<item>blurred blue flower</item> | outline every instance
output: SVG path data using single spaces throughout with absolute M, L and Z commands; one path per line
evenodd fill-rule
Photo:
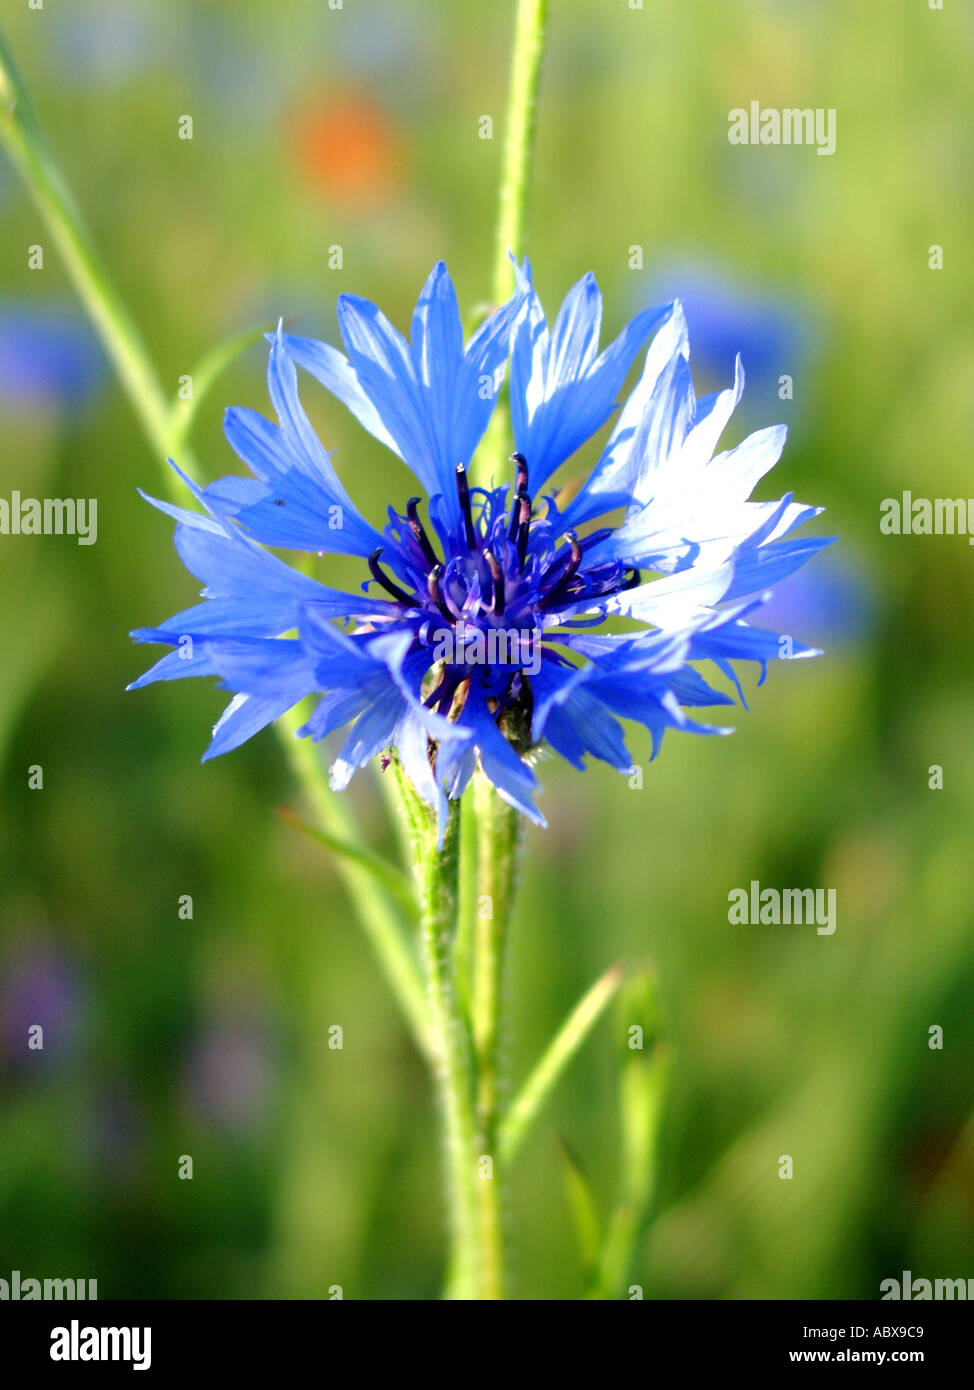
M 190 1107 L 202 1121 L 210 1127 L 238 1132 L 252 1128 L 264 1115 L 269 1097 L 271 1074 L 271 1055 L 268 1031 L 259 1012 L 252 1009 L 217 1012 L 207 1020 L 194 1042 L 187 1067 L 185 1090 Z
M 417 0 L 371 0 L 368 7 L 350 6 L 341 24 L 336 26 L 334 13 L 323 12 L 322 25 L 323 37 L 334 51 L 341 71 L 381 77 L 385 94 L 389 82 L 405 91 L 423 86 L 410 80 L 409 73 L 435 68 L 440 55 L 440 19 L 434 8 Z
M 862 641 L 873 628 L 877 601 L 873 584 L 865 567 L 845 553 L 830 550 L 812 570 L 802 570 L 790 577 L 775 590 L 763 608 L 763 617 L 783 633 L 800 632 L 818 647 L 833 649 Z
M 77 312 L 52 304 L 38 305 L 8 300 L 0 303 L 0 405 L 12 413 L 34 414 L 59 407 L 73 409 L 90 402 L 97 394 L 105 379 L 107 364 L 97 340 L 85 321 Z
M 783 374 L 799 379 L 807 360 L 813 337 L 810 311 L 795 298 L 747 289 L 714 267 L 703 263 L 679 263 L 660 269 L 652 275 L 650 295 L 654 300 L 680 294 L 694 348 L 694 358 L 708 380 L 719 381 L 727 378 L 739 353 L 752 388 L 765 395 Z
M 732 659 L 766 662 L 779 655 L 778 635 L 747 622 L 771 586 L 797 569 L 829 541 L 791 538 L 792 530 L 820 512 L 791 500 L 750 502 L 750 492 L 781 456 L 785 427 L 762 429 L 725 454 L 713 452 L 744 390 L 740 358 L 734 365 L 734 386 L 698 401 L 691 380 L 686 319 L 678 303 L 642 312 L 600 353 L 602 298 L 591 274 L 571 289 L 550 331 L 525 263 L 513 298 L 490 315 L 465 345 L 454 287 L 440 262 L 420 294 L 408 343 L 373 303 L 341 295 L 337 314 L 348 357 L 322 341 L 272 335 L 267 383 L 278 425 L 247 409 L 227 412 L 226 437 L 255 477 L 227 477 L 204 489 L 185 479 L 206 514 L 153 502 L 177 520 L 176 545 L 187 568 L 205 583 L 203 603 L 133 637 L 175 647 L 134 685 L 195 675 L 217 675 L 234 697 L 215 729 L 207 758 L 231 750 L 312 693 L 322 697 L 300 734 L 318 740 L 355 720 L 332 771 L 332 787 L 344 789 L 355 770 L 390 747 L 445 827 L 448 799 L 461 795 L 478 761 L 503 798 L 539 824 L 535 775 L 524 755 L 544 741 L 579 769 L 590 754 L 626 772 L 633 766 L 619 717 L 644 724 L 656 753 L 666 728 L 725 732 L 690 720 L 683 708 L 732 704 L 690 663 L 709 660 L 738 687 Z M 427 497 L 425 524 L 416 495 L 378 531 L 354 506 L 299 403 L 296 367 L 310 372 L 411 469 Z M 467 470 L 490 419 L 509 357 L 514 476 L 511 484 L 471 487 Z M 543 490 L 555 471 L 609 420 L 631 363 L 654 332 L 643 369 L 588 480 L 570 501 Z M 269 554 L 265 546 L 362 557 L 371 575 L 358 595 L 327 588 Z M 595 632 L 609 617 L 635 619 L 641 632 Z
M 71 5 L 56 13 L 51 30 L 53 53 L 62 77 L 75 84 L 89 83 L 101 87 L 127 80 L 158 60 L 160 52 L 161 13 L 156 0 L 140 0 L 140 4 L 134 6 L 130 0 L 74 0 Z
M 11 1068 L 22 1069 L 28 1066 L 60 1066 L 74 1059 L 81 1024 L 83 991 L 80 971 L 65 952 L 48 940 L 33 938 L 7 948 L 0 964 L 0 1053 Z M 43 1048 L 29 1047 L 30 1030 L 38 1026 L 42 1029 Z
M 194 6 L 189 13 L 190 34 L 182 70 L 191 72 L 200 96 L 226 121 L 231 121 L 239 139 L 239 125 L 264 126 L 276 116 L 289 98 L 294 79 L 288 72 L 287 55 L 277 52 L 271 43 L 260 44 L 241 30 L 238 18 L 229 11 L 225 14 L 208 12 Z

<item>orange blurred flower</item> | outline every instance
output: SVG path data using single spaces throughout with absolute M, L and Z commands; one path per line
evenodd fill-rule
M 343 90 L 304 106 L 293 121 L 293 146 L 303 173 L 311 186 L 353 210 L 371 209 L 387 200 L 398 188 L 403 156 L 402 144 L 386 115 L 367 95 L 351 90 Z

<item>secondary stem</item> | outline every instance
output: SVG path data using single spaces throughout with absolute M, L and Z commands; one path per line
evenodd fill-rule
M 478 909 L 473 946 L 472 1016 L 477 1065 L 477 1106 L 478 1140 L 490 1162 L 477 1187 L 482 1265 L 482 1297 L 496 1299 L 503 1298 L 502 1184 L 505 1172 L 496 1141 L 499 1116 L 498 1059 L 502 990 L 508 929 L 513 904 L 517 855 L 521 826 L 520 817 L 499 798 L 484 776 L 477 776 L 474 807 L 477 820 L 478 872 Z M 527 197 L 534 147 L 536 107 L 545 42 L 548 0 L 518 0 L 510 74 L 492 281 L 492 298 L 498 305 L 508 298 L 515 284 L 510 257 L 524 255 Z M 498 402 L 480 452 L 478 475 L 484 483 L 499 479 L 510 448 L 510 416 L 506 401 Z
M 508 101 L 493 275 L 493 295 L 495 302 L 500 303 L 507 299 L 513 287 L 513 273 L 508 252 L 520 257 L 523 253 L 528 182 L 534 144 L 536 108 L 542 58 L 544 50 L 548 0 L 519 0 L 517 11 Z
M 510 255 L 520 258 L 524 255 L 527 197 L 534 146 L 536 106 L 545 41 L 548 0 L 518 0 L 510 74 L 492 276 L 492 300 L 498 305 L 507 300 L 513 291 L 515 280 Z M 476 475 L 483 485 L 500 481 L 507 473 L 505 461 L 510 452 L 510 419 L 506 399 L 501 398 L 497 403 L 475 464 Z
M 447 1297 L 462 1299 L 478 1298 L 481 1275 L 476 1202 L 477 1167 L 472 1058 L 468 1026 L 458 1002 L 455 981 L 454 953 L 457 926 L 460 859 L 460 801 L 452 802 L 442 847 L 438 847 L 436 818 L 395 762 L 403 812 L 409 832 L 420 905 L 420 938 L 426 973 L 435 1049 L 433 1067 L 444 1130 L 451 1242 Z
M 522 821 L 518 813 L 501 799 L 485 776 L 479 772 L 475 779 L 474 792 L 478 834 L 478 901 L 475 940 L 473 1019 L 478 1061 L 479 1089 L 478 1099 L 479 1117 L 486 1137 L 492 1142 L 495 1136 L 498 1094 L 498 1051 L 502 986 L 508 930 L 514 898 L 517 853 Z
M 116 290 L 86 230 L 77 207 L 44 138 L 19 72 L 0 34 L 0 134 L 47 225 L 77 291 L 130 398 L 152 451 L 164 466 L 171 442 L 169 405 L 138 330 Z
M 515 892 L 518 851 L 521 839 L 522 817 L 503 801 L 484 775 L 478 773 L 474 786 L 474 805 L 477 817 L 478 845 L 478 890 L 474 950 L 473 1027 L 477 1064 L 477 1103 L 478 1141 L 490 1163 L 489 1176 L 483 1175 L 478 1185 L 480 1236 L 483 1264 L 483 1298 L 503 1298 L 502 1188 L 504 1172 L 497 1144 L 499 1109 L 499 1050 L 507 940 Z

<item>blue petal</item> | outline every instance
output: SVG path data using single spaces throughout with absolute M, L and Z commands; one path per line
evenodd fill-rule
M 427 732 L 420 719 L 410 712 L 400 719 L 395 738 L 395 745 L 403 770 L 421 797 L 436 810 L 439 848 L 444 842 L 448 813 L 447 796 L 440 779 L 439 766 L 435 773 L 430 762 Z
M 203 494 L 207 505 L 218 515 L 235 518 L 259 543 L 322 553 L 370 554 L 381 542 L 380 534 L 361 517 L 341 488 L 324 480 L 312 480 L 291 461 L 281 431 L 255 412 L 234 407 L 225 416 L 225 434 L 232 448 L 262 481 L 229 476 L 209 485 Z
M 368 706 L 356 721 L 331 769 L 331 786 L 335 791 L 344 789 L 355 771 L 392 744 L 395 731 L 404 711 L 405 703 L 395 685 L 388 685 L 383 689 L 376 689 Z
M 316 340 L 285 334 L 284 341 L 287 352 L 296 363 L 312 375 L 333 395 L 342 402 L 370 434 L 394 452 L 400 452 L 396 442 L 386 428 L 379 413 L 360 383 L 350 362 L 333 346 Z
M 533 774 L 500 732 L 481 694 L 471 690 L 464 708 L 463 723 L 475 733 L 483 771 L 503 799 L 537 825 L 544 827 L 547 823 L 530 798 L 538 785 Z
M 295 702 L 288 698 L 266 698 L 238 693 L 227 707 L 220 719 L 214 727 L 212 740 L 203 757 L 204 762 L 237 748 L 269 724 L 275 721 L 290 709 Z
M 520 293 L 490 316 L 464 347 L 455 293 L 444 264 L 437 263 L 426 282 L 414 314 L 411 346 L 374 304 L 352 295 L 341 295 L 338 305 L 339 324 L 349 360 L 324 345 L 304 339 L 284 339 L 289 354 L 348 405 L 365 426 L 411 466 L 430 498 L 441 493 L 447 531 L 460 520 L 454 476 L 458 463 L 469 463 L 488 424 L 504 373 L 511 332 L 522 302 Z
M 669 316 L 670 306 L 643 311 L 630 323 L 617 340 L 596 358 L 603 303 L 593 276 L 588 274 L 568 292 L 550 336 L 540 302 L 530 283 L 530 267 L 526 264 L 521 276 L 529 299 L 515 335 L 511 366 L 511 414 L 516 447 L 528 462 L 530 488 L 536 493 L 558 466 L 605 423 L 612 411 L 626 375 L 643 341 Z
M 628 770 L 632 765 L 632 759 L 626 746 L 623 730 L 616 719 L 585 688 L 584 682 L 595 674 L 595 668 L 559 668 L 545 662 L 532 684 L 536 702 L 533 730 L 535 738 L 544 737 L 558 753 L 579 769 L 584 771 L 584 755 L 590 754 L 621 770 Z
M 268 369 L 268 387 L 280 424 L 275 426 L 254 411 L 236 408 L 226 412 L 225 431 L 232 448 L 260 482 L 227 477 L 207 488 L 201 498 L 217 515 L 234 517 L 261 543 L 309 550 L 368 555 L 382 542 L 379 533 L 362 518 L 342 486 L 299 401 L 295 366 L 286 353 L 280 331 L 272 338 Z
M 728 600 L 751 594 L 770 587 L 791 574 L 821 550 L 834 542 L 835 537 L 786 541 L 754 549 L 737 556 L 734 562 L 734 578 L 724 597 Z
M 276 697 L 292 696 L 291 703 L 295 704 L 316 688 L 312 661 L 299 641 L 287 639 L 229 639 L 209 643 L 210 661 L 226 688 L 237 692 Z
M 128 685 L 127 690 L 139 689 L 157 681 L 166 681 L 193 676 L 216 675 L 205 642 L 196 642 L 191 639 L 174 650 L 167 653 L 142 675 Z M 134 641 L 150 643 L 170 643 L 173 639 L 169 634 L 157 629 L 137 629 L 130 634 Z

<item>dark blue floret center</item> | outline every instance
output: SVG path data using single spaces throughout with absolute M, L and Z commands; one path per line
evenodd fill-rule
M 529 488 L 528 464 L 522 454 L 513 454 L 516 473 L 512 490 L 471 488 L 465 464 L 456 466 L 457 515 L 452 527 L 436 523 L 442 558 L 419 515 L 420 497 L 409 498 L 404 517 L 390 509 L 390 522 L 384 533 L 389 543 L 371 553 L 368 564 L 374 581 L 403 609 L 403 619 L 415 632 L 416 649 L 429 648 L 434 684 L 424 702 L 442 714 L 459 717 L 472 679 L 476 679 L 497 714 L 530 698 L 529 678 L 544 660 L 567 663 L 550 645 L 558 636 L 552 631 L 591 601 L 607 598 L 639 582 L 639 573 L 614 561 L 584 566 L 585 553 L 611 532 L 603 527 L 580 540 L 573 531 L 559 532 L 554 497 L 547 497 L 547 514 L 537 517 Z

